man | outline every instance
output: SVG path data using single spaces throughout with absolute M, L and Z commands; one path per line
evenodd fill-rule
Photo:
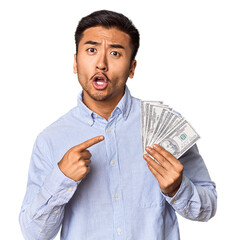
M 136 66 L 135 58 L 139 45 L 139 33 L 130 20 L 121 14 L 105 10 L 92 13 L 81 20 L 75 33 L 76 45 L 76 53 L 74 57 L 74 71 L 77 75 L 83 90 L 78 99 L 78 105 L 39 134 L 35 143 L 30 164 L 27 190 L 20 215 L 20 223 L 25 239 L 53 239 L 62 225 L 61 239 L 73 240 L 77 239 L 98 240 L 124 239 L 128 240 L 172 240 L 179 239 L 178 225 L 175 211 L 188 219 L 200 221 L 208 221 L 216 212 L 216 198 L 215 185 L 211 180 L 196 145 L 189 150 L 178 160 L 160 146 L 147 146 L 146 151 L 161 164 L 157 164 L 150 156 L 142 154 L 140 112 L 140 100 L 131 96 L 126 84 L 128 77 L 133 78 Z

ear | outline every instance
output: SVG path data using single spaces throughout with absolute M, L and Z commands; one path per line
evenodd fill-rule
M 129 72 L 129 78 L 133 78 L 134 76 L 135 69 L 137 64 L 137 61 L 136 60 L 132 60 L 132 61 Z
M 74 54 L 74 60 L 73 67 L 73 71 L 76 75 L 77 73 L 77 54 Z

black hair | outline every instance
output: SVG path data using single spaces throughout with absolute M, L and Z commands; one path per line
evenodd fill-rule
M 107 10 L 99 10 L 101 11 L 96 11 L 87 16 L 84 17 L 80 20 L 75 33 L 76 52 L 77 54 L 78 49 L 78 45 L 83 35 L 83 32 L 87 29 L 92 27 L 101 26 L 109 29 L 110 28 L 117 28 L 117 29 L 126 33 L 130 36 L 132 53 L 131 60 L 135 59 L 139 46 L 139 33 L 135 26 L 133 25 L 132 21 L 125 16 L 123 14 Z

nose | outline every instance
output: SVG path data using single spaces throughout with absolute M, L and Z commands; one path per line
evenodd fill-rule
M 97 62 L 96 69 L 106 72 L 108 70 L 108 66 L 106 54 L 105 53 L 101 53 L 99 57 Z

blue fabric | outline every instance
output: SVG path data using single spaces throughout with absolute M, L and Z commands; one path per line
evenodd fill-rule
M 182 184 L 175 196 L 171 198 L 161 193 L 158 182 L 148 168 L 143 156 L 141 142 L 141 127 L 140 100 L 131 96 L 127 86 L 125 94 L 107 121 L 86 107 L 82 101 L 82 92 L 78 98 L 78 105 L 39 134 L 34 145 L 29 171 L 28 184 L 20 215 L 20 223 L 24 237 L 29 240 L 37 239 L 44 240 L 54 238 L 62 225 L 61 234 L 61 240 L 179 240 L 179 231 L 176 212 L 188 219 L 200 221 L 206 221 L 214 215 L 216 210 L 216 198 L 215 185 L 211 180 L 202 158 L 199 153 L 196 144 L 179 159 L 185 167 Z M 92 155 L 91 171 L 83 180 L 76 182 L 65 176 L 60 170 L 57 163 L 70 148 L 98 135 L 105 135 L 105 140 L 89 148 Z

